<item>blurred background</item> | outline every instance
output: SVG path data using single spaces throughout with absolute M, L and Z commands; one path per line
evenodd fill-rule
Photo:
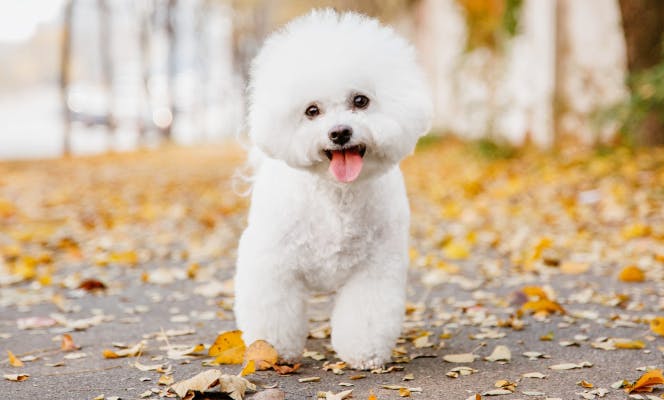
M 588 146 L 620 142 L 647 146 L 664 143 L 664 65 L 663 60 L 664 0 L 314 0 L 1 0 L 0 11 L 0 159 L 57 157 L 66 154 L 87 154 L 158 146 L 165 143 L 189 144 L 223 140 L 243 131 L 244 93 L 249 64 L 266 35 L 290 19 L 315 7 L 331 6 L 341 10 L 357 10 L 380 18 L 409 38 L 417 48 L 431 84 L 436 111 L 433 135 L 449 134 L 516 145 L 535 144 L 546 149 L 565 143 Z

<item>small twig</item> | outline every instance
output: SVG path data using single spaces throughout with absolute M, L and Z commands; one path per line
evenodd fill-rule
M 46 349 L 39 349 L 15 355 L 18 358 L 24 357 L 30 355 L 38 354 L 43 353 L 47 354 L 51 353 L 55 353 L 61 350 L 60 348 L 48 348 Z M 0 363 L 4 363 L 9 362 L 9 358 L 4 358 Z
M 63 372 L 59 372 L 48 374 L 40 375 L 43 376 L 57 376 L 64 375 L 83 374 L 87 373 L 96 372 L 120 368 L 123 366 L 119 365 L 114 365 L 116 366 L 111 366 L 102 368 L 73 371 Z

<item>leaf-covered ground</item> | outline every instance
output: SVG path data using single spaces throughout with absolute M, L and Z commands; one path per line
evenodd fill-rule
M 504 154 L 446 140 L 427 144 L 403 164 L 412 205 L 412 265 L 403 335 L 386 370 L 359 372 L 346 369 L 329 349 L 327 314 L 332 296 L 323 293 L 310 299 L 311 335 L 301 366 L 293 370 L 283 366 L 251 373 L 244 352 L 217 338 L 220 332 L 233 330 L 232 279 L 236 242 L 244 224 L 248 200 L 236 194 L 246 188 L 234 175 L 243 162 L 243 153 L 234 145 L 156 151 L 68 160 L 0 164 L 0 347 L 0 398 L 19 399 L 159 398 L 185 392 L 189 383 L 229 391 L 244 382 L 233 377 L 243 371 L 259 392 L 246 395 L 264 399 L 371 398 L 471 399 L 495 396 L 505 399 L 660 398 L 664 345 L 664 151 L 616 149 L 601 153 L 573 148 L 551 154 L 528 149 L 504 159 Z

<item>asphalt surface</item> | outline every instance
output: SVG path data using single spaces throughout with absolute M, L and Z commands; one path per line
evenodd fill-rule
M 209 366 L 205 350 L 189 357 L 169 357 L 168 350 L 178 346 L 210 345 L 220 332 L 235 329 L 231 307 L 235 244 L 244 225 L 246 203 L 233 204 L 234 195 L 216 182 L 228 180 L 238 162 L 236 156 L 223 173 L 218 172 L 225 162 L 218 149 L 189 151 L 185 158 L 178 149 L 167 157 L 139 155 L 128 160 L 92 161 L 86 164 L 1 165 L 0 196 L 17 200 L 30 216 L 20 220 L 7 211 L 0 235 L 0 310 L 0 370 L 3 374 L 30 374 L 21 383 L 0 378 L 0 400 L 125 398 L 161 398 L 169 386 L 157 383 L 163 374 L 179 382 L 212 367 L 229 374 L 238 374 L 242 365 Z M 400 399 L 399 387 L 407 387 L 414 399 L 485 399 L 495 392 L 498 399 L 652 399 L 610 386 L 623 380 L 636 381 L 647 369 L 663 367 L 664 338 L 650 330 L 649 320 L 664 313 L 663 262 L 652 257 L 663 249 L 657 228 L 661 220 L 661 203 L 649 202 L 652 233 L 637 234 L 625 239 L 617 233 L 604 240 L 602 232 L 620 232 L 622 224 L 592 226 L 596 215 L 579 205 L 579 222 L 590 234 L 566 244 L 601 253 L 601 257 L 587 257 L 581 268 L 562 268 L 568 255 L 562 247 L 554 255 L 538 255 L 536 264 L 528 269 L 513 257 L 546 228 L 531 217 L 548 213 L 528 186 L 513 193 L 531 214 L 521 217 L 493 217 L 489 232 L 500 231 L 500 244 L 493 233 L 486 239 L 480 228 L 469 255 L 447 246 L 449 232 L 461 238 L 460 228 L 484 223 L 473 215 L 462 221 L 441 220 L 440 206 L 425 194 L 432 182 L 412 165 L 406 167 L 413 211 L 412 264 L 408 285 L 409 302 L 402 340 L 398 344 L 390 372 L 378 373 L 342 370 L 340 375 L 323 368 L 326 361 L 337 362 L 326 337 L 309 339 L 306 348 L 324 355 L 324 361 L 305 357 L 298 372 L 284 377 L 273 371 L 261 371 L 246 377 L 258 386 L 258 397 L 271 387 L 288 399 L 315 399 L 320 392 L 352 390 L 353 399 L 368 399 L 372 391 L 378 399 Z M 34 275 L 20 280 L 10 265 L 23 257 L 10 252 L 12 240 L 22 240 L 24 253 L 32 255 L 54 246 L 39 239 L 39 226 L 29 225 L 41 211 L 53 219 L 73 218 L 85 222 L 91 205 L 101 204 L 99 214 L 115 212 L 116 227 L 88 231 L 77 223 L 64 222 L 66 233 L 78 241 L 82 257 L 56 259 L 51 283 L 42 285 Z M 523 288 L 539 287 L 565 313 L 522 309 L 530 297 Z M 333 296 L 326 294 L 312 297 L 309 309 L 313 331 L 325 324 Z M 485 188 L 486 200 L 474 186 L 469 186 L 477 204 L 493 212 L 514 203 L 515 198 L 500 199 Z M 146 345 L 139 357 L 104 358 L 104 350 L 134 345 L 144 339 Z M 625 282 L 617 278 L 620 270 L 631 262 L 643 265 L 646 275 L 642 282 Z M 108 256 L 117 242 L 140 250 L 136 260 Z M 50 188 L 74 178 L 86 183 L 65 195 Z M 510 350 L 509 361 L 485 360 L 501 344 Z M 474 362 L 462 364 L 445 361 L 446 355 L 474 353 Z M 604 349 L 617 338 L 638 343 L 637 349 Z M 87 278 L 100 281 L 108 288 L 90 291 L 76 288 Z M 62 351 L 62 334 L 69 334 L 80 350 Z M 162 364 L 167 373 L 137 369 L 136 360 L 143 365 Z M 568 222 L 559 224 L 560 237 L 581 229 Z M 431 161 L 450 158 L 432 153 L 432 159 L 418 167 L 426 171 L 447 166 L 431 167 Z M 22 360 L 23 367 L 10 366 L 7 350 Z M 451 378 L 456 367 L 470 367 L 471 374 Z M 585 367 L 559 371 L 549 367 L 572 363 Z M 123 202 L 104 203 L 118 192 L 127 193 Z M 67 246 L 61 243 L 52 254 L 67 253 Z M 128 201 L 145 201 L 152 207 L 142 208 Z M 195 398 L 226 398 L 213 392 Z M 30 227 L 36 237 L 14 231 Z M 317 382 L 299 382 L 307 377 L 320 377 Z M 541 373 L 545 378 L 523 377 L 530 373 Z M 663 396 L 659 385 L 650 396 Z M 97 263 L 90 260 L 105 256 L 108 262 Z M 84 212 L 69 214 L 71 208 L 81 207 Z M 550 202 L 550 193 L 544 193 L 542 204 Z M 579 386 L 580 381 L 590 382 L 593 388 Z M 509 243 L 517 236 L 523 240 L 515 245 Z M 578 181 L 586 186 L 583 170 Z M 648 199 L 647 195 L 633 195 L 634 199 Z M 422 176 L 419 189 L 415 176 Z

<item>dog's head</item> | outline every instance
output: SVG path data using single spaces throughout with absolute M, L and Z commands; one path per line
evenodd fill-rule
M 417 65 L 413 48 L 390 28 L 382 26 L 377 20 L 353 13 L 338 14 L 331 10 L 321 10 L 296 19 L 268 39 L 253 62 L 251 71 L 249 124 L 251 140 L 268 156 L 285 161 L 288 165 L 328 176 L 341 182 L 349 182 L 381 173 L 412 152 L 419 137 L 429 129 L 432 115 L 432 105 L 423 74 Z

